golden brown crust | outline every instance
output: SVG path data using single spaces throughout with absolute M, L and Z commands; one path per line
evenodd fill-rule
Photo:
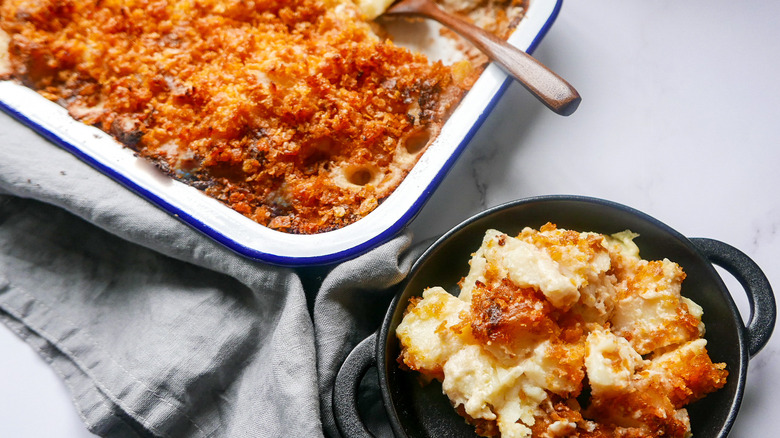
M 476 76 L 454 79 L 450 68 L 375 37 L 369 25 L 359 19 L 351 3 L 334 0 L 260 0 L 253 2 L 225 0 L 4 0 L 0 8 L 0 27 L 10 36 L 9 53 L 13 77 L 68 109 L 72 117 L 101 128 L 169 174 L 202 189 L 243 214 L 271 228 L 294 233 L 315 233 L 341 227 L 370 213 L 397 186 Z
M 520 339 L 525 336 L 541 336 L 548 337 L 556 334 L 557 324 L 550 316 L 552 306 L 539 291 L 532 288 L 525 288 L 517 287 L 505 278 L 494 288 L 489 288 L 484 284 L 478 282 L 477 286 L 472 293 L 471 310 L 470 316 L 472 332 L 477 340 L 485 344 L 494 342 L 510 346 L 514 339 Z

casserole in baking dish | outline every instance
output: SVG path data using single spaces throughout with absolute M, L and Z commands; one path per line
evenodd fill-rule
M 206 234 L 245 256 L 275 264 L 298 265 L 331 263 L 360 254 L 392 237 L 412 219 L 444 176 L 509 81 L 499 69 L 491 65 L 479 77 L 433 138 L 414 166 L 390 196 L 380 200 L 372 211 L 360 219 L 340 227 L 324 227 L 326 231 L 315 234 L 295 234 L 306 230 L 294 229 L 294 233 L 284 232 L 284 225 L 267 227 L 231 209 L 193 186 L 160 177 L 158 170 L 141 162 L 135 151 L 123 147 L 111 136 L 97 129 L 75 121 L 64 109 L 25 87 L 11 81 L 0 82 L 0 104 L 5 110 L 58 144 Z M 560 6 L 558 1 L 532 1 L 509 41 L 523 49 L 532 50 L 552 23 Z M 353 183 L 359 182 L 362 173 L 358 172 Z

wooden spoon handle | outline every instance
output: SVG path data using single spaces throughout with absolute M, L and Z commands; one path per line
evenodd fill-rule
M 456 32 L 468 40 L 491 59 L 496 62 L 509 74 L 519 82 L 549 108 L 558 114 L 567 116 L 573 113 L 579 105 L 581 98 L 577 91 L 567 82 L 528 54 L 490 33 L 478 27 L 460 19 L 440 9 L 436 4 L 429 0 L 406 0 L 392 6 L 386 13 L 396 15 L 417 15 L 435 20 Z

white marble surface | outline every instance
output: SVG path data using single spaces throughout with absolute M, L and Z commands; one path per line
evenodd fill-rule
M 436 235 L 481 209 L 519 198 L 547 194 L 580 194 L 610 199 L 642 210 L 690 237 L 712 237 L 740 248 L 761 266 L 776 289 L 780 289 L 780 139 L 780 26 L 780 3 L 755 0 L 736 2 L 713 0 L 630 2 L 616 0 L 569 0 L 535 55 L 574 85 L 584 98 L 577 113 L 565 119 L 546 110 L 515 83 L 506 93 L 452 171 L 412 226 L 418 240 Z M 92 437 L 82 425 L 65 387 L 46 364 L 4 326 L 0 326 L 0 437 Z M 731 436 L 774 436 L 780 423 L 774 407 L 780 404 L 780 335 L 776 335 L 751 362 L 744 401 Z M 748 314 L 747 302 L 735 280 L 725 279 L 744 315 Z

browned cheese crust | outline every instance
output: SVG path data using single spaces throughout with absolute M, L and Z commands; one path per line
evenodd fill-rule
M 351 3 L 329 0 L 1 0 L 0 26 L 7 37 L 11 73 L 4 76 L 15 79 L 68 109 L 72 117 L 102 129 L 170 175 L 199 188 L 262 225 L 292 233 L 318 233 L 342 227 L 368 214 L 397 187 L 477 75 L 479 68 L 448 67 L 379 38 Z

